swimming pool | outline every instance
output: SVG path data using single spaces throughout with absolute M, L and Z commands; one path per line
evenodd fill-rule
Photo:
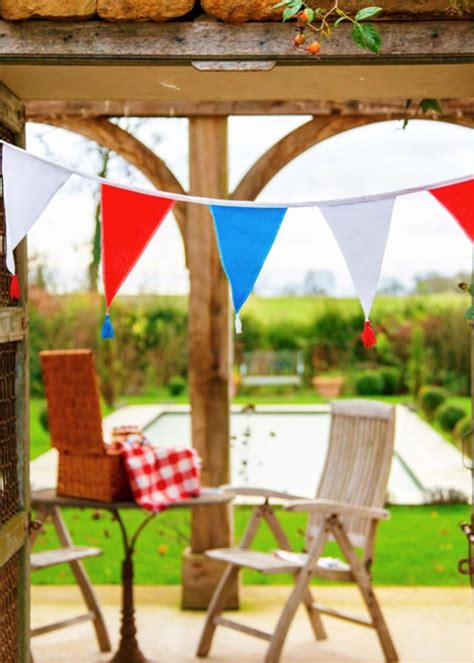
M 259 407 L 258 412 L 251 409 L 231 412 L 231 482 L 240 485 L 249 485 L 282 490 L 295 494 L 311 497 L 315 495 L 323 467 L 328 444 L 330 417 L 327 410 L 315 411 L 286 411 L 274 410 L 268 411 Z M 150 441 L 156 446 L 191 446 L 191 421 L 189 412 L 164 412 L 146 426 L 145 432 Z M 392 503 L 414 504 L 424 502 L 423 488 L 407 463 L 395 452 L 389 482 L 389 496 Z

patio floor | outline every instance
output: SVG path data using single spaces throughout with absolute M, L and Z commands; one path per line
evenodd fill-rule
M 472 637 L 472 595 L 468 588 L 384 587 L 377 591 L 402 661 L 406 663 L 469 663 L 473 660 Z M 183 612 L 178 609 L 180 588 L 167 586 L 137 587 L 138 636 L 143 651 L 150 659 L 164 663 L 188 663 L 197 661 L 194 652 L 203 622 L 203 612 Z M 329 639 L 318 643 L 313 640 L 306 616 L 300 609 L 291 629 L 281 663 L 374 663 L 384 661 L 374 631 L 329 618 L 325 618 Z M 85 663 L 110 660 L 110 655 L 98 655 L 91 624 L 83 624 L 33 639 L 32 648 L 36 663 Z M 265 630 L 272 627 L 290 587 L 273 586 L 247 586 L 242 590 L 243 610 L 235 618 Z M 84 611 L 77 588 L 67 587 L 33 586 L 32 591 L 33 627 Z M 262 661 L 266 643 L 220 627 L 215 638 L 209 661 L 228 663 L 254 663 Z M 318 588 L 318 600 L 348 611 L 360 612 L 360 600 L 354 588 L 333 586 Z M 117 640 L 120 590 L 119 586 L 102 586 L 97 589 L 114 645 Z

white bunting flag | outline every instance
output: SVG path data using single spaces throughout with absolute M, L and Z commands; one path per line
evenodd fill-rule
M 3 175 L 4 199 L 6 222 L 6 266 L 13 275 L 15 269 L 13 251 L 30 230 L 61 186 L 65 183 L 71 174 L 70 170 L 45 161 L 17 148 L 3 143 Z
M 350 273 L 364 312 L 366 321 L 362 338 L 365 346 L 369 347 L 375 344 L 375 336 L 369 322 L 370 312 L 377 288 L 390 227 L 395 198 L 389 198 L 351 204 L 320 206 L 320 209 L 332 231 L 343 255 Z

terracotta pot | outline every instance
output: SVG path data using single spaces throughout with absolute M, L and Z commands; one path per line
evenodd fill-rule
M 320 376 L 312 378 L 312 383 L 317 393 L 322 397 L 330 399 L 339 397 L 341 395 L 345 381 L 344 377 L 340 376 Z

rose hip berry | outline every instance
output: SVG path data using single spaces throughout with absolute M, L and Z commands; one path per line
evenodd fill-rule
M 306 38 L 304 34 L 302 33 L 297 33 L 293 39 L 293 43 L 294 47 L 298 48 L 300 46 L 305 43 Z
M 311 55 L 318 55 L 321 49 L 321 45 L 320 42 L 316 41 L 311 42 L 306 49 Z

